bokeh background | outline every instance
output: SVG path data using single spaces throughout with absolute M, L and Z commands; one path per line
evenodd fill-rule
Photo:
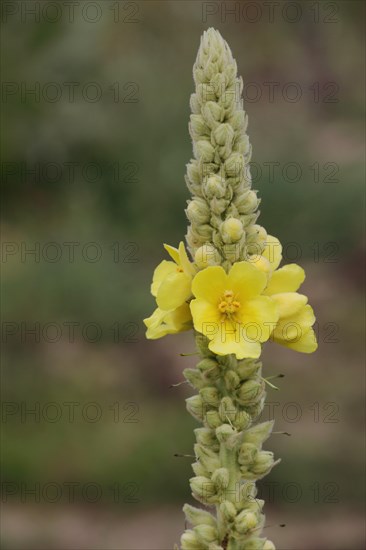
M 202 32 L 211 25 L 220 30 L 231 46 L 245 84 L 244 96 L 253 151 L 253 182 L 262 199 L 260 223 L 284 243 L 286 260 L 299 262 L 308 270 L 304 288 L 318 316 L 319 351 L 308 357 L 268 344 L 263 355 L 266 374 L 284 374 L 279 391 L 269 390 L 266 416 L 275 417 L 277 429 L 292 435 L 273 435 L 268 445 L 283 461 L 260 485 L 260 495 L 267 499 L 267 534 L 280 550 L 357 550 L 364 547 L 363 470 L 364 452 L 364 397 L 362 263 L 365 249 L 362 234 L 364 130 L 364 2 L 288 2 L 106 1 L 91 2 L 5 1 L 2 7 L 2 274 L 2 549 L 166 550 L 173 547 L 184 527 L 182 503 L 193 501 L 188 488 L 192 458 L 176 458 L 174 454 L 192 454 L 194 420 L 186 413 L 184 399 L 192 393 L 186 385 L 169 388 L 182 380 L 182 370 L 196 360 L 179 354 L 194 352 L 191 333 L 152 342 L 145 340 L 142 320 L 154 308 L 149 288 L 153 268 L 164 256 L 162 242 L 177 244 L 187 230 L 184 209 L 189 195 L 184 183 L 185 165 L 192 155 L 188 131 L 189 97 L 193 90 L 192 69 Z

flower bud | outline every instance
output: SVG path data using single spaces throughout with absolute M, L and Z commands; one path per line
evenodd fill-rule
M 220 442 L 224 442 L 228 440 L 232 436 L 236 435 L 236 432 L 232 426 L 228 424 L 223 424 L 217 428 L 216 431 L 216 436 L 219 441 Z
M 244 510 L 235 518 L 235 527 L 238 532 L 242 534 L 245 534 L 252 530 L 256 527 L 258 523 L 258 519 L 255 513 L 250 511 Z
M 235 142 L 235 145 L 234 150 L 240 154 L 244 156 L 244 160 L 246 164 L 250 162 L 252 150 L 251 145 L 250 145 L 248 136 L 244 134 L 245 135 L 239 135 Z
M 224 115 L 224 111 L 222 107 L 216 102 L 212 101 L 208 101 L 204 106 L 202 110 L 202 114 L 205 122 L 211 129 L 216 128 L 223 119 Z
M 210 351 L 208 347 L 209 341 L 206 336 L 200 333 L 196 333 L 195 337 L 195 341 L 197 349 L 197 350 L 202 357 L 209 358 L 213 358 L 214 356 L 212 352 Z
M 257 448 L 254 444 L 250 443 L 243 443 L 240 447 L 239 451 L 238 460 L 241 465 L 249 466 L 253 464 L 258 454 L 258 450 Z
M 239 98 L 240 93 L 240 89 L 238 85 L 238 79 L 231 84 L 231 85 L 227 87 L 220 99 L 220 103 L 223 105 L 229 118 L 233 115 L 236 110 L 237 102 Z
M 245 430 L 251 425 L 252 421 L 251 415 L 247 412 L 243 410 L 242 410 L 237 413 L 237 414 L 234 421 L 233 422 L 235 428 L 239 431 Z
M 192 226 L 189 226 L 187 232 L 186 239 L 189 246 L 193 253 L 194 254 L 195 249 L 199 247 L 202 243 L 202 239 L 194 230 Z
M 250 469 L 254 474 L 262 476 L 266 474 L 271 470 L 274 465 L 274 460 L 273 453 L 269 451 L 260 451 L 257 456 L 254 465 Z
M 240 130 L 241 132 L 245 131 L 246 121 L 247 118 L 244 112 L 245 111 L 241 111 L 237 110 L 239 111 L 235 111 L 229 119 L 228 121 L 231 126 L 232 126 L 234 130 Z
M 205 224 L 209 222 L 211 214 L 209 207 L 206 201 L 201 198 L 197 197 L 189 202 L 186 210 L 186 214 L 188 218 L 191 223 L 200 224 Z
M 229 244 L 225 244 L 222 248 L 225 258 L 231 262 L 232 263 L 234 263 L 240 260 L 240 256 L 242 247 L 240 243 L 231 243 Z
M 201 103 L 203 104 L 209 101 L 215 101 L 216 99 L 215 91 L 214 87 L 210 84 L 198 84 L 197 89 L 197 93 L 199 97 Z
M 253 422 L 255 420 L 262 414 L 264 405 L 265 398 L 266 394 L 264 393 L 263 395 L 258 401 L 245 406 L 245 408 L 248 413 L 252 418 Z
M 225 90 L 227 85 L 227 81 L 225 73 L 221 72 L 216 72 L 216 74 L 211 77 L 211 83 L 213 86 L 215 90 L 216 97 L 219 98 L 225 93 Z
M 194 431 L 196 437 L 197 443 L 201 444 L 206 446 L 213 447 L 217 445 L 217 441 L 215 433 L 212 429 L 203 427 L 201 428 L 196 428 Z
M 212 227 L 208 224 L 202 224 L 200 225 L 195 225 L 194 230 L 202 241 L 206 242 L 211 240 L 212 234 Z
M 245 432 L 244 437 L 244 442 L 249 443 L 253 443 L 255 446 L 260 447 L 266 439 L 267 440 L 271 433 L 273 428 L 274 422 L 272 419 L 271 421 L 267 421 L 256 425 L 251 428 Z
M 201 111 L 201 103 L 199 99 L 198 94 L 194 93 L 192 93 L 190 99 L 190 106 L 192 113 L 199 114 Z
M 219 455 L 209 448 L 202 445 L 195 443 L 194 450 L 196 455 L 202 465 L 207 471 L 211 473 L 220 467 L 220 462 Z
M 230 145 L 230 147 L 232 143 L 234 138 L 234 131 L 231 125 L 226 123 L 223 123 L 218 126 L 212 133 L 214 141 L 217 145 L 223 146 Z
M 217 368 L 218 364 L 216 360 L 211 358 L 207 358 L 202 359 L 197 365 L 197 368 L 204 374 L 208 371 L 214 368 Z M 205 350 L 200 350 L 203 351 Z
M 199 164 L 194 160 L 193 160 L 188 164 L 187 165 L 187 176 L 190 182 L 197 184 L 201 184 L 201 176 L 199 168 Z
M 250 378 L 252 375 L 257 373 L 262 366 L 262 363 L 257 360 L 247 359 L 243 359 L 245 360 L 241 360 L 238 364 L 237 371 L 240 378 L 244 380 Z
M 248 509 L 255 501 L 256 493 L 257 495 L 257 490 L 255 482 L 246 480 L 241 486 L 240 489 L 239 502 L 236 503 L 239 508 L 244 508 Z
M 204 140 L 200 140 L 194 144 L 196 154 L 198 158 L 203 160 L 205 162 L 212 162 L 214 158 L 215 154 L 215 151 L 213 146 L 208 141 Z
M 230 477 L 229 476 L 229 472 L 227 468 L 219 468 L 214 471 L 214 472 L 211 479 L 215 484 L 216 488 L 221 491 L 227 488 L 229 484 Z
M 192 464 L 192 468 L 195 475 L 198 476 L 210 477 L 210 472 L 204 468 L 202 464 L 199 462 L 195 462 Z
M 256 224 L 255 224 L 248 227 L 246 231 L 247 249 L 249 254 L 253 254 L 260 255 L 264 249 L 267 238 L 267 234 L 264 228 Z
M 202 136 L 209 135 L 210 131 L 203 118 L 200 114 L 191 114 L 190 118 L 190 122 L 189 126 L 190 132 L 192 139 L 198 139 Z
M 214 483 L 208 478 L 203 476 L 197 476 L 190 479 L 190 485 L 191 489 L 194 494 L 194 496 L 198 498 L 198 500 L 205 502 L 206 500 L 215 495 L 215 491 L 216 491 Z
M 186 379 L 190 384 L 194 388 L 198 389 L 202 388 L 205 383 L 206 382 L 202 379 L 202 375 L 198 369 L 195 369 L 187 368 L 183 370 L 183 374 Z
M 209 525 L 216 528 L 217 523 L 215 518 L 207 511 L 199 508 L 194 507 L 186 503 L 183 508 L 184 513 L 188 522 L 194 526 L 201 525 L 199 524 Z
M 220 229 L 221 234 L 224 242 L 227 243 L 236 242 L 240 240 L 243 234 L 243 227 L 242 223 L 239 219 L 233 218 L 229 218 L 223 222 Z
M 235 205 L 238 210 L 239 214 L 243 215 L 252 213 L 257 209 L 260 202 L 255 191 L 249 190 L 244 194 L 236 201 L 235 200 Z
M 225 180 L 217 174 L 213 174 L 204 179 L 203 185 L 203 189 L 205 194 L 208 199 L 212 199 L 213 197 L 222 198 L 225 196 L 226 188 Z
M 259 215 L 258 211 L 251 214 L 245 215 L 240 215 L 240 219 L 244 227 L 247 228 L 254 224 L 257 219 Z M 250 248 L 248 253 L 254 254 L 255 253 L 260 254 L 264 251 L 264 246 L 259 246 L 259 248 L 257 243 L 248 243 L 250 244 Z
M 226 198 L 222 198 L 220 199 L 216 197 L 213 197 L 210 201 L 210 207 L 213 214 L 221 219 L 221 215 L 226 210 L 229 203 L 229 202 Z M 212 225 L 215 221 L 214 217 L 211 218 Z
M 208 543 L 218 541 L 218 533 L 216 528 L 212 526 L 206 525 L 199 525 L 194 528 L 194 531 L 200 541 L 204 543 Z
M 226 396 L 222 398 L 219 408 L 219 415 L 223 422 L 225 422 L 229 421 L 233 422 L 237 414 L 237 410 L 232 400 L 229 396 Z
M 253 404 L 256 400 L 260 399 L 264 391 L 264 383 L 258 379 L 249 379 L 242 384 L 238 392 L 238 397 L 242 404 Z
M 229 157 L 225 162 L 225 171 L 228 178 L 231 178 L 238 182 L 240 182 L 244 178 L 245 174 L 245 169 L 246 169 L 243 156 L 238 153 L 232 153 Z
M 202 545 L 200 541 L 196 535 L 193 530 L 186 530 L 181 537 L 181 549 L 184 550 L 202 550 Z
M 209 81 L 211 81 L 212 77 L 219 72 L 218 60 L 214 62 L 212 59 L 210 64 L 210 62 L 206 62 L 203 68 L 204 78 Z
M 202 421 L 204 416 L 205 405 L 200 395 L 195 395 L 186 399 L 186 407 L 189 413 L 195 418 L 200 421 Z
M 220 505 L 220 511 L 221 513 L 227 521 L 231 521 L 236 517 L 237 513 L 237 511 L 233 503 L 227 500 L 224 500 Z
M 218 413 L 216 410 L 211 410 L 206 413 L 205 418 L 207 424 L 210 428 L 214 429 L 218 427 L 222 424 L 222 422 Z
M 237 388 L 240 384 L 240 379 L 238 375 L 235 371 L 231 370 L 228 370 L 225 374 L 224 379 L 226 387 L 229 391 L 231 391 Z
M 219 392 L 216 387 L 211 386 L 210 386 L 202 388 L 199 392 L 204 402 L 214 407 L 218 407 L 220 402 L 220 396 Z
M 201 269 L 205 268 L 212 265 L 220 265 L 221 259 L 220 253 L 218 251 L 212 244 L 208 243 L 203 245 L 196 251 L 194 259 L 197 266 Z

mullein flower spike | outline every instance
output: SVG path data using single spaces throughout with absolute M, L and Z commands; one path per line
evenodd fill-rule
M 187 504 L 183 507 L 186 518 L 191 527 L 184 532 L 180 540 L 181 550 L 271 550 L 275 548 L 273 543 L 261 535 L 265 519 L 262 509 L 265 501 L 256 498 L 256 481 L 269 473 L 277 461 L 271 452 L 262 449 L 262 445 L 272 432 L 273 422 L 256 423 L 263 410 L 266 392 L 260 359 L 262 344 L 270 340 L 296 351 L 311 353 L 318 347 L 312 326 L 316 320 L 305 296 L 297 292 L 305 277 L 303 269 L 294 263 L 279 268 L 282 257 L 281 243 L 257 224 L 259 200 L 255 191 L 251 189 L 250 163 L 251 149 L 246 131 L 247 121 L 241 97 L 243 85 L 229 47 L 217 30 L 209 29 L 203 35 L 193 71 L 196 90 L 191 97 L 191 115 L 189 128 L 192 139 L 194 157 L 187 166 L 186 183 L 192 195 L 186 210 L 189 224 L 186 240 L 192 260 L 188 257 L 183 241 L 177 248 L 164 245 L 172 261 L 163 260 L 155 270 L 151 290 L 158 307 L 144 322 L 147 327 L 147 337 L 152 339 L 194 328 L 197 350 L 201 358 L 195 369 L 184 369 L 185 378 L 198 393 L 187 399 L 187 411 L 204 426 L 196 429 L 195 461 L 192 467 L 195 475 L 190 481 L 193 497 L 212 511 L 207 511 Z

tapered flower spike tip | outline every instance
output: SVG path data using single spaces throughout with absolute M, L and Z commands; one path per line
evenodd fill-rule
M 220 32 L 210 27 L 202 36 L 195 64 L 193 69 L 194 79 L 196 84 L 204 81 L 200 79 L 200 72 L 196 73 L 199 69 L 203 70 L 204 69 L 206 73 L 210 73 L 210 65 L 217 63 L 218 68 L 222 70 L 229 65 L 234 65 L 236 74 L 236 63 L 232 55 L 230 48 L 221 35 Z M 209 80 L 209 76 L 208 78 L 207 83 Z
M 259 201 L 255 191 L 251 189 L 251 179 L 249 163 L 251 156 L 251 147 L 246 133 L 247 121 L 242 99 L 243 81 L 237 74 L 237 66 L 229 47 L 218 31 L 211 28 L 203 34 L 193 72 L 196 91 L 192 94 L 190 102 L 192 113 L 190 120 L 189 129 L 192 140 L 194 157 L 187 166 L 186 183 L 193 196 L 186 211 L 190 224 L 187 235 L 187 242 L 191 253 L 199 267 L 203 268 L 209 265 L 221 265 L 228 269 L 236 262 L 247 259 L 249 254 L 260 254 L 263 250 L 267 235 L 264 229 L 255 223 L 259 214 L 258 209 Z

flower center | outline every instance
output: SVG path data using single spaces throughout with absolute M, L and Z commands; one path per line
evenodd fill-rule
M 219 301 L 218 308 L 221 313 L 223 313 L 229 315 L 229 316 L 237 311 L 241 306 L 240 302 L 234 299 L 234 294 L 232 290 L 225 290 L 220 302 Z
M 177 265 L 176 271 L 179 272 L 183 272 L 184 271 L 182 267 L 178 266 Z

